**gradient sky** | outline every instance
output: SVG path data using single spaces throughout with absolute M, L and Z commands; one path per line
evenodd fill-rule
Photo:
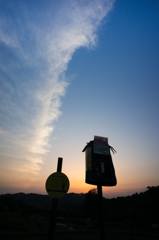
M 48 0 L 44 1 L 20 0 L 0 0 L 0 7 L 0 194 L 21 192 L 46 194 L 45 185 L 46 179 L 51 173 L 56 171 L 58 157 L 63 157 L 62 171 L 67 175 L 70 181 L 70 187 L 69 192 L 84 193 L 97 186 L 85 184 L 85 154 L 81 152 L 88 141 L 93 140 L 94 135 L 108 137 L 109 144 L 115 148 L 118 153 L 112 154 L 117 180 L 117 187 L 103 187 L 103 193 L 105 197 L 110 197 L 128 195 L 145 190 L 147 186 L 159 186 L 159 154 L 158 150 L 159 136 L 158 126 L 159 120 L 159 0 L 132 0 L 80 0 Z

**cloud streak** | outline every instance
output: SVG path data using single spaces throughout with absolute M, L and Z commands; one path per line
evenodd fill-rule
M 49 150 L 48 140 L 54 129 L 54 121 L 58 119 L 60 115 L 61 97 L 65 95 L 68 84 L 64 74 L 68 64 L 71 59 L 74 52 L 81 47 L 90 47 L 95 45 L 97 40 L 96 31 L 101 22 L 111 10 L 113 6 L 113 0 L 103 1 L 73 1 L 45 1 L 38 1 L 39 6 L 31 1 L 16 1 L 16 7 L 15 3 L 8 1 L 1 1 L 2 7 L 0 21 L 0 68 L 1 88 L 0 92 L 1 100 L 0 110 L 1 118 L 0 126 L 1 148 L 0 150 L 2 158 L 5 158 L 5 164 L 2 160 L 1 165 L 5 166 L 8 161 L 14 167 L 14 171 L 18 171 L 15 166 L 19 165 L 18 169 L 33 176 L 34 178 L 40 168 L 40 164 L 43 162 L 44 156 Z

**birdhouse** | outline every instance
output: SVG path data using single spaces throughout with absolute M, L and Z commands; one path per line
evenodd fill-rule
M 108 138 L 96 136 L 94 136 L 94 140 L 89 142 L 85 147 L 82 152 L 85 152 L 86 170 L 86 175 L 85 182 L 89 184 L 95 185 L 108 186 L 114 186 L 118 183 L 117 182 L 115 174 L 115 170 L 113 164 L 111 155 L 110 151 L 111 149 L 113 153 L 115 152 L 114 148 L 109 145 L 108 144 Z

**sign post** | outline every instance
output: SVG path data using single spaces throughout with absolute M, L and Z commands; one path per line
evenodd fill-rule
M 105 236 L 106 238 L 105 233 L 104 221 L 103 206 L 103 201 L 102 190 L 102 186 L 98 184 L 97 186 L 98 194 L 99 210 L 100 227 L 100 238 L 101 240 L 105 240 Z
M 100 240 L 105 240 L 105 229 L 104 222 L 103 205 L 102 186 L 114 186 L 118 183 L 117 182 L 115 174 L 115 170 L 113 165 L 112 158 L 110 152 L 111 149 L 113 153 L 116 152 L 113 147 L 111 147 L 108 143 L 108 138 L 104 137 L 96 136 L 94 136 L 94 140 L 89 142 L 82 151 L 85 152 L 86 166 L 86 177 L 85 182 L 89 184 L 96 185 L 97 185 L 98 194 L 99 208 L 100 229 Z
M 51 216 L 49 228 L 48 236 L 47 240 L 53 240 L 54 238 L 56 224 L 57 218 L 58 200 L 60 198 L 64 196 L 67 192 L 69 188 L 69 181 L 66 175 L 62 173 L 61 174 L 62 167 L 62 163 L 63 159 L 62 158 L 58 158 L 57 171 L 49 176 L 46 182 L 46 190 L 48 194 L 52 197 L 53 197 L 51 211 Z

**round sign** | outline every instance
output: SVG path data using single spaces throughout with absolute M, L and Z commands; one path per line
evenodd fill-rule
M 67 192 L 69 188 L 69 180 L 67 176 L 63 173 L 59 172 L 56 172 L 52 174 L 47 178 L 46 183 L 46 190 L 49 195 L 54 198 L 60 198 L 64 196 Z

